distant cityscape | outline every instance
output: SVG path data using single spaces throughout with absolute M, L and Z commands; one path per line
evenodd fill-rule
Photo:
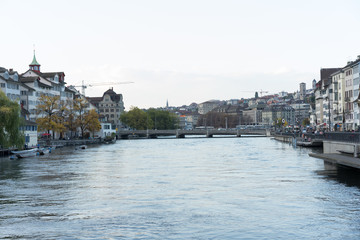
M 202 126 L 211 126 L 217 128 L 233 128 L 250 125 L 262 125 L 273 126 L 280 120 L 288 127 L 307 127 L 335 131 L 347 131 L 358 130 L 360 122 L 359 77 L 359 69 L 360 55 L 356 60 L 348 62 L 344 67 L 320 69 L 320 80 L 312 80 L 312 84 L 309 89 L 304 82 L 299 83 L 299 90 L 292 93 L 283 91 L 276 94 L 264 95 L 264 91 L 254 92 L 253 98 L 246 98 L 223 100 L 209 100 L 205 102 L 175 107 L 168 104 L 160 109 L 173 112 L 179 117 L 179 129 L 192 129 Z M 112 86 L 99 97 L 85 97 L 85 86 L 66 85 L 64 72 L 41 72 L 35 53 L 27 71 L 21 74 L 13 69 L 0 68 L 0 88 L 8 98 L 19 103 L 26 116 L 27 123 L 34 125 L 37 118 L 36 107 L 39 103 L 39 98 L 42 94 L 49 96 L 60 96 L 61 100 L 81 98 L 86 101 L 88 110 L 94 109 L 98 112 L 102 123 L 110 124 L 112 131 L 127 127 L 120 122 L 120 115 L 125 111 L 123 98 L 122 94 L 114 92 Z M 77 87 L 81 87 L 80 91 Z

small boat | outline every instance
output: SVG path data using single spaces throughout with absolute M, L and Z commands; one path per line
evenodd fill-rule
M 11 151 L 11 153 L 13 153 L 17 158 L 21 158 L 32 157 L 38 155 L 38 149 L 34 148 L 35 149 L 31 149 L 19 151 Z
M 38 155 L 44 155 L 50 153 L 51 153 L 51 148 L 47 147 L 39 149 L 36 151 L 40 154 Z
M 76 150 L 81 149 L 86 149 L 88 147 L 86 145 L 83 145 L 79 146 L 75 148 Z

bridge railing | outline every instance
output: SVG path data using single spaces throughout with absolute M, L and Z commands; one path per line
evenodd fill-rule
M 336 141 L 347 142 L 356 143 L 360 143 L 360 133 L 358 132 L 328 132 L 324 133 L 324 138 L 325 140 Z

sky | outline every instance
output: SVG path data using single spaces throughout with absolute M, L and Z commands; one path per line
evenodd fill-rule
M 125 1 L 121 0 L 64 0 L 60 1 L 46 0 L 0 0 L 1 14 L 0 67 L 11 68 L 20 73 L 27 71 L 32 60 L 34 48 L 42 72 L 64 72 L 67 85 L 92 84 L 96 86 L 86 88 L 86 95 L 99 98 L 111 86 L 116 93 L 122 93 L 126 110 L 133 106 L 141 108 L 164 107 L 168 101 L 170 106 L 188 105 L 194 102 L 199 103 L 214 99 L 223 100 L 254 97 L 255 91 L 267 94 L 275 94 L 281 91 L 292 92 L 299 90 L 299 83 L 304 82 L 309 89 L 313 79 L 319 80 L 320 68 L 344 67 L 349 60 L 355 60 L 360 53 L 359 45 L 360 33 L 360 1 L 354 0 L 335 1 L 331 0 L 270 0 L 154 0 L 150 1 L 140 0 Z M 118 84 L 129 81 L 134 83 L 128 84 Z

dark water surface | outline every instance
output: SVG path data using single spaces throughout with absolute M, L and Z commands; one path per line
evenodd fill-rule
M 71 148 L 59 149 L 47 156 L 18 160 L 0 159 L 0 239 L 6 239 L 360 239 L 360 175 L 358 171 L 343 168 L 337 169 L 324 165 L 324 161 L 307 156 L 310 150 L 298 148 L 266 138 L 193 138 L 191 139 L 166 139 L 118 141 L 117 144 L 92 146 L 85 150 L 75 150 Z

